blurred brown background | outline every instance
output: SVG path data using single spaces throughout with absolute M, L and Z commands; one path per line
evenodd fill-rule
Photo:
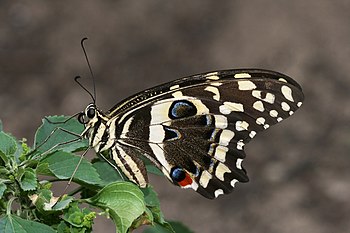
M 118 101 L 146 88 L 187 75 L 219 69 L 250 67 L 271 69 L 288 74 L 302 85 L 306 98 L 305 104 L 293 117 L 261 134 L 246 147 L 247 157 L 244 164 L 250 176 L 250 184 L 240 184 L 232 194 L 210 201 L 189 190 L 183 191 L 173 186 L 164 178 L 152 178 L 152 182 L 159 194 L 166 218 L 182 221 L 196 232 L 210 233 L 215 232 L 285 233 L 304 232 L 313 233 L 350 232 L 350 168 L 350 123 L 350 92 L 350 1 L 303 0 L 289 1 L 163 1 L 159 0 L 135 1 L 2 1 L 0 5 L 0 116 L 5 130 L 20 138 L 25 137 L 32 141 L 35 130 L 40 124 L 43 115 L 72 114 L 82 110 L 90 101 L 89 96 L 72 80 L 75 75 L 90 77 L 80 46 L 80 39 L 88 35 L 87 48 L 96 78 L 97 101 L 101 109 L 107 110 Z M 94 232 L 114 232 L 114 226 L 104 220 L 99 220 Z M 86 85 L 90 85 L 90 80 L 86 79 Z

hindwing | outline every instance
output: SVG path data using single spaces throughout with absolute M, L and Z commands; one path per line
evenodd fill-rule
M 191 188 L 207 198 L 214 198 L 221 194 L 231 192 L 236 183 L 248 181 L 247 173 L 242 166 L 242 162 L 245 157 L 244 147 L 256 134 L 289 117 L 300 107 L 304 98 L 300 86 L 292 79 L 282 74 L 272 71 L 247 69 L 249 70 L 232 70 L 212 72 L 188 77 L 158 86 L 135 95 L 114 106 L 106 115 L 115 130 L 109 134 L 114 136 L 115 144 L 111 150 L 114 160 L 128 178 L 142 187 L 146 185 L 148 181 L 142 160 L 138 158 L 140 153 L 147 157 L 150 161 L 162 171 L 171 182 L 184 188 Z

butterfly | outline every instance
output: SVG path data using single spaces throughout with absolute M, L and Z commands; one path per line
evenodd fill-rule
M 148 178 L 143 156 L 163 172 L 170 182 L 183 188 L 191 188 L 205 197 L 212 199 L 232 191 L 237 182 L 248 182 L 247 171 L 241 166 L 245 156 L 244 147 L 256 134 L 289 117 L 301 106 L 304 98 L 300 85 L 288 76 L 277 72 L 258 69 L 233 69 L 199 74 L 183 78 L 148 89 L 132 96 L 120 102 L 105 113 L 97 107 L 94 99 L 78 117 L 79 122 L 86 126 L 81 136 L 88 139 L 90 147 L 98 153 L 107 153 L 128 179 L 142 188 L 147 186 Z

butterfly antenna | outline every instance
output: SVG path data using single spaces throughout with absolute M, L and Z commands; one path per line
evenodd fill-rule
M 82 76 L 76 76 L 74 79 L 77 84 L 89 94 L 92 99 L 94 104 L 96 103 L 96 101 L 94 95 L 86 88 L 82 85 L 78 79 L 82 78 L 80 77 Z
M 95 104 L 96 102 L 96 93 L 95 80 L 91 65 L 90 64 L 86 50 L 84 45 L 84 41 L 88 39 L 87 37 L 86 37 L 81 40 L 81 46 L 85 56 L 86 61 L 88 65 L 92 80 L 93 88 L 93 96 L 89 91 L 87 92 L 91 95 L 94 102 Z M 78 83 L 76 79 L 75 81 L 81 86 L 82 86 L 79 82 Z M 86 90 L 87 89 L 83 87 L 83 89 L 84 89 Z

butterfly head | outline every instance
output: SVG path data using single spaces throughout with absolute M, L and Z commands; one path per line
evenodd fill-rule
M 90 103 L 85 109 L 85 110 L 78 115 L 78 121 L 82 124 L 86 125 L 90 122 L 97 117 L 97 113 L 98 111 L 95 105 L 96 104 Z
M 89 139 L 90 141 L 90 145 L 94 146 L 93 143 L 96 131 L 93 129 L 102 127 L 101 126 L 101 125 L 105 125 L 107 120 L 108 120 L 103 113 L 103 112 L 98 109 L 94 103 L 90 103 L 85 109 L 85 110 L 81 112 L 78 116 L 78 121 L 85 126 L 85 130 L 83 131 L 82 136 Z

